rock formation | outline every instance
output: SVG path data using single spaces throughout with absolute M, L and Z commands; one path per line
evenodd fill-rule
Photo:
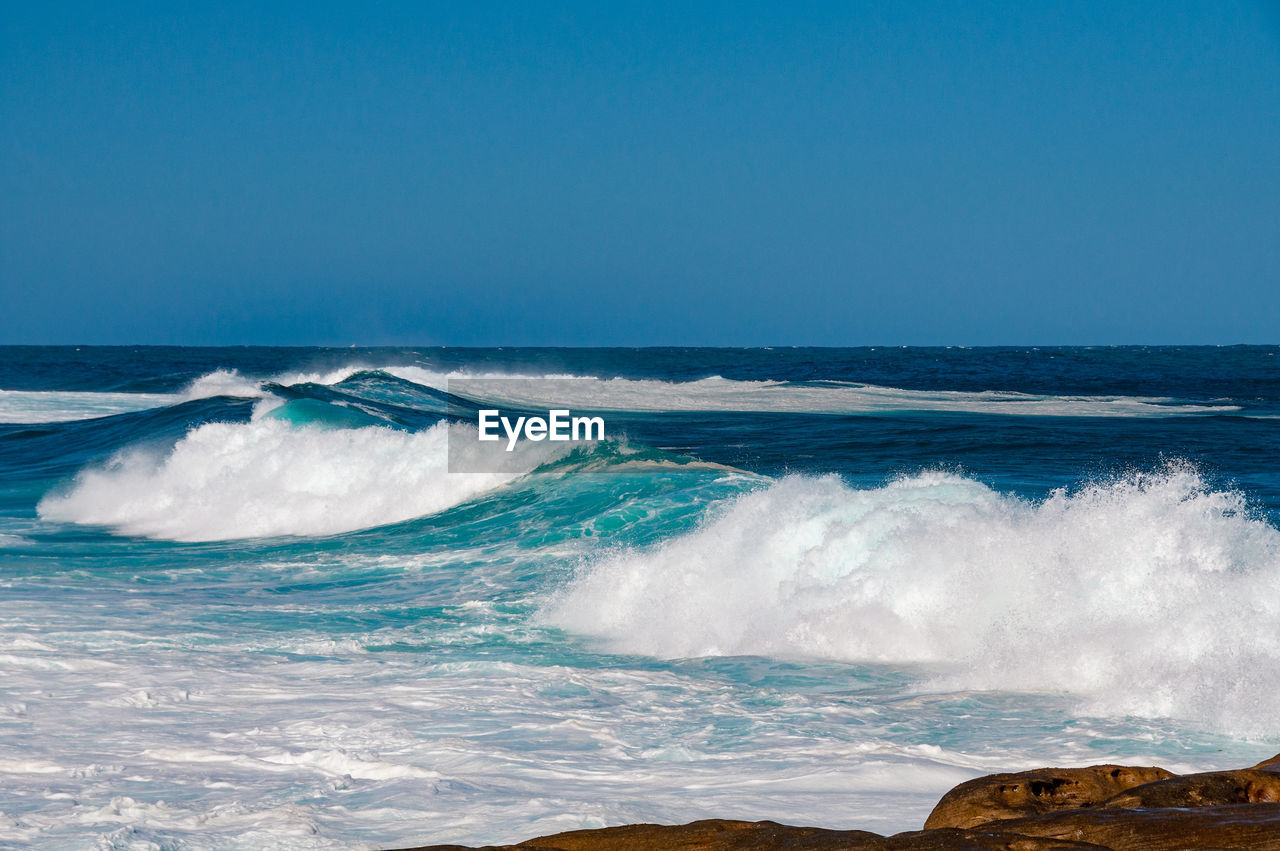
M 924 823 L 925 830 L 947 827 L 966 828 L 998 820 L 1039 815 L 1055 811 L 1094 807 L 1131 788 L 1175 777 L 1170 771 L 1155 767 L 1129 767 L 1114 765 L 1101 765 L 1083 768 L 1048 768 L 1012 773 L 990 775 L 962 783 L 945 794 Z
M 921 830 L 886 837 L 865 831 L 788 826 L 769 821 L 752 822 L 711 819 L 674 826 L 643 824 L 562 833 L 504 846 L 485 846 L 488 851 L 813 851 L 1061 851 L 1084 848 L 1099 851 L 1184 851 L 1188 849 L 1246 849 L 1280 851 L 1280 758 L 1279 754 L 1249 769 L 1177 775 L 1160 768 L 1107 765 L 1068 769 L 1049 768 L 987 776 L 962 783 L 943 796 Z M 475 851 L 463 845 L 433 845 L 405 851 Z

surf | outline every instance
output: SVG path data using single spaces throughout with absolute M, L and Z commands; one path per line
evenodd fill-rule
M 543 622 L 594 638 L 608 651 L 672 658 L 745 655 L 923 666 L 933 689 L 1071 693 L 1093 715 L 1183 718 L 1238 736 L 1280 736 L 1280 724 L 1266 707 L 1280 684 L 1280 664 L 1270 640 L 1280 626 L 1280 531 L 1251 512 L 1241 493 L 1214 489 L 1189 465 L 1176 464 L 1055 490 L 1043 500 L 1022 500 L 955 473 L 927 472 L 901 477 L 878 488 L 856 489 L 835 476 L 790 476 L 712 509 L 700 528 L 653 546 L 603 554 L 587 561 L 543 609 Z
M 504 405 L 528 408 L 568 407 L 594 411 L 777 412 L 848 415 L 955 412 L 1004 416 L 1053 417 L 1145 418 L 1231 414 L 1242 409 L 1226 400 L 1193 400 L 1148 396 L 1035 394 L 996 389 L 973 391 L 907 389 L 846 381 L 735 380 L 715 376 L 679 381 L 535 371 L 529 373 L 479 370 L 446 370 L 417 365 L 355 365 L 324 371 L 289 371 L 255 378 L 232 368 L 217 369 L 192 380 L 172 393 L 43 390 L 33 391 L 0 390 L 0 423 L 62 422 L 111 416 L 217 397 L 269 399 L 303 385 L 344 390 L 378 401 L 415 403 L 423 390 L 452 392 L 478 405 Z
M 104 464 L 82 470 L 69 485 L 42 498 L 36 510 L 45 521 L 109 527 L 119 534 L 188 542 L 283 536 L 324 536 L 395 523 L 447 509 L 509 481 L 567 450 L 557 446 L 533 443 L 507 459 L 487 458 L 471 467 L 494 472 L 448 473 L 450 431 L 467 431 L 469 426 L 440 422 L 420 432 L 396 430 L 386 426 L 328 427 L 314 424 L 315 411 L 307 411 L 311 422 L 301 426 L 284 418 L 263 415 L 247 423 L 208 423 L 194 428 L 169 449 L 141 447 L 123 449 Z M 456 434 L 454 439 L 473 453 L 485 450 L 473 435 Z

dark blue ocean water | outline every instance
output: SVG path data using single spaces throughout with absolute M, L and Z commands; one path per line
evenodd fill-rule
M 1276 347 L 965 349 L 361 349 L 0 347 L 0 713 L 0 843 L 33 847 L 370 847 L 444 841 L 502 842 L 578 826 L 736 816 L 888 831 L 914 828 L 950 784 L 989 770 L 1125 759 L 1186 768 L 1246 764 L 1280 750 L 1280 719 L 1270 707 L 1280 674 L 1272 648 L 1280 628 L 1280 375 Z M 498 473 L 451 473 L 449 452 L 472 439 L 466 410 L 506 404 L 599 413 L 609 425 L 606 442 L 575 447 L 524 443 Z

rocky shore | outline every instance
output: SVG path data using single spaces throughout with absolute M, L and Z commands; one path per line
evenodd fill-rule
M 854 851 L 1036 851 L 1043 849 L 1092 849 L 1096 851 L 1181 851 L 1185 849 L 1280 849 L 1280 759 L 1279 755 L 1246 769 L 1178 775 L 1161 768 L 1108 765 L 1064 769 L 1050 768 L 986 776 L 960 784 L 942 797 L 920 830 L 887 837 L 865 831 L 790 826 L 768 821 L 753 822 L 711 819 L 676 826 L 643 824 L 561 833 L 503 846 L 483 846 L 490 851 L 677 851 L 697 849 L 736 851 L 847 849 Z M 431 845 L 402 851 L 478 851 L 466 845 Z

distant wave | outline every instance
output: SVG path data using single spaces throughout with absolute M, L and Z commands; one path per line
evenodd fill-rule
M 218 370 L 196 379 L 179 393 L 162 394 L 37 391 L 0 391 L 0 422 L 21 423 L 54 422 L 105 416 L 216 396 L 271 398 L 271 387 L 309 383 L 333 387 L 362 374 L 380 374 L 438 390 L 449 390 L 478 402 L 529 407 L 646 412 L 681 411 L 770 412 L 861 414 L 912 412 L 956 412 L 1024 416 L 1105 417 L 1163 417 L 1237 412 L 1240 407 L 1222 403 L 1203 404 L 1158 397 L 1078 395 L 1038 395 L 999 390 L 979 391 L 914 390 L 846 382 L 743 381 L 714 377 L 686 381 L 610 378 L 556 374 L 528 375 L 472 371 L 439 371 L 416 366 L 352 367 L 326 372 L 291 372 L 256 380 L 233 370 Z
M 745 654 L 937 665 L 949 688 L 1071 692 L 1084 697 L 1092 714 L 1187 718 L 1240 735 L 1280 735 L 1272 706 L 1280 681 L 1274 638 L 1280 627 L 1280 531 L 1250 515 L 1240 494 L 1211 490 L 1193 468 L 1175 466 L 1055 493 L 1039 503 L 997 493 L 976 481 L 947 473 L 923 473 L 871 490 L 854 490 L 835 477 L 790 477 L 733 501 L 697 530 L 657 546 L 607 555 L 589 564 L 544 613 L 548 623 L 602 639 L 611 650 L 671 658 Z
M 261 382 L 244 377 L 234 370 L 217 370 L 195 380 L 181 391 L 174 393 L 105 392 L 87 391 L 28 391 L 0 390 L 0 423 L 31 424 L 78 421 L 160 408 L 198 399 L 225 396 L 260 398 L 266 395 Z
M 715 377 L 683 382 L 577 377 L 559 377 L 528 381 L 509 379 L 498 382 L 463 378 L 451 381 L 449 391 L 466 396 L 483 395 L 485 400 L 524 406 L 559 405 L 579 410 L 769 412 L 836 414 L 864 414 L 918 412 L 957 412 L 1025 416 L 1096 417 L 1156 417 L 1220 413 L 1240 410 L 1235 406 L 1180 403 L 1169 398 L 1122 396 L 1036 395 L 1005 391 L 925 391 L 843 382 L 741 381 Z M 414 381 L 411 371 L 402 369 L 389 371 Z
M 448 430 L 471 430 L 471 437 L 461 439 L 468 451 L 485 451 L 494 445 L 476 442 L 473 427 L 440 423 L 416 434 L 375 425 L 358 428 L 301 427 L 266 415 L 247 423 L 208 423 L 191 430 L 168 452 L 132 448 L 113 457 L 107 465 L 83 470 L 66 491 L 47 495 L 36 508 L 42 519 L 110 527 L 123 534 L 180 541 L 207 541 L 284 535 L 320 536 L 394 523 L 444 510 L 499 485 L 553 457 L 568 444 L 525 444 L 518 453 L 494 456 L 504 472 L 448 474 Z
M 182 400 L 178 394 L 126 393 L 70 391 L 24 391 L 0 390 L 0 423 L 28 424 L 62 422 L 108 416 L 162 407 L 174 404 Z

